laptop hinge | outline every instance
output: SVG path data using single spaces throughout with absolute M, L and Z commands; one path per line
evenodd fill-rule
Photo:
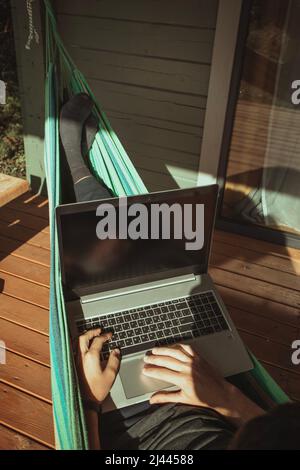
M 182 283 L 187 282 L 195 281 L 196 278 L 194 274 L 190 274 L 186 275 L 178 276 L 174 278 L 165 279 L 160 281 L 151 282 L 135 286 L 112 290 L 100 293 L 83 296 L 81 298 L 81 303 L 85 303 L 97 301 L 105 299 L 114 298 L 114 297 L 128 295 L 133 293 L 137 293 L 150 290 Z

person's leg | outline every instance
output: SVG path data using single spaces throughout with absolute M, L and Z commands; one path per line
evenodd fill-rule
M 235 430 L 222 416 L 212 410 L 177 404 L 161 405 L 150 405 L 148 401 L 124 410 L 119 410 L 100 416 L 100 437 L 103 448 L 107 450 L 132 450 L 136 449 L 145 450 L 213 450 L 226 449 L 233 436 Z
M 97 123 L 92 114 L 93 102 L 87 94 L 81 93 L 73 96 L 62 108 L 60 115 L 60 131 L 61 141 L 65 152 L 66 158 L 70 171 L 74 187 L 74 191 L 77 202 L 95 200 L 109 198 L 113 196 L 109 189 L 92 175 L 85 162 L 83 156 L 83 140 L 85 140 L 86 148 L 86 153 L 90 148 L 97 132 Z
M 145 416 L 151 406 L 149 402 L 144 402 L 119 409 L 107 413 L 103 413 L 100 418 L 100 424 L 99 428 L 101 447 L 106 450 L 113 449 L 138 449 L 138 439 L 132 438 L 128 430 L 144 416 Z

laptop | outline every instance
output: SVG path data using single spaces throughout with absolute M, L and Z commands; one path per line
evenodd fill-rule
M 188 343 L 225 377 L 231 376 L 252 369 L 253 363 L 208 272 L 208 266 L 218 194 L 218 185 L 190 189 L 166 191 L 142 195 L 63 205 L 56 209 L 61 268 L 65 302 L 72 338 L 91 328 L 101 327 L 103 331 L 113 331 L 112 340 L 104 346 L 99 359 L 105 363 L 111 350 L 118 346 L 121 351 L 121 363 L 119 372 L 110 394 L 103 406 L 103 411 L 121 408 L 148 400 L 154 391 L 177 389 L 171 384 L 144 376 L 142 372 L 144 354 L 155 346 L 172 345 L 176 343 Z

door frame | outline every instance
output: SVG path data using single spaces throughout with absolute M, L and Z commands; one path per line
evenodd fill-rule
M 224 133 L 227 115 L 228 105 L 230 100 L 234 68 L 243 6 L 243 0 L 219 0 L 214 44 L 209 85 L 202 142 L 198 174 L 198 185 L 214 184 L 218 181 L 220 158 L 222 152 Z

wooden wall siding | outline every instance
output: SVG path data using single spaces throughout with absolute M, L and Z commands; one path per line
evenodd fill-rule
M 218 0 L 174 0 L 90 0 L 86 2 L 70 0 L 56 0 L 55 5 L 61 34 L 70 53 L 77 65 L 86 76 L 101 105 L 142 177 L 149 190 L 155 190 L 196 185 L 213 46 Z

